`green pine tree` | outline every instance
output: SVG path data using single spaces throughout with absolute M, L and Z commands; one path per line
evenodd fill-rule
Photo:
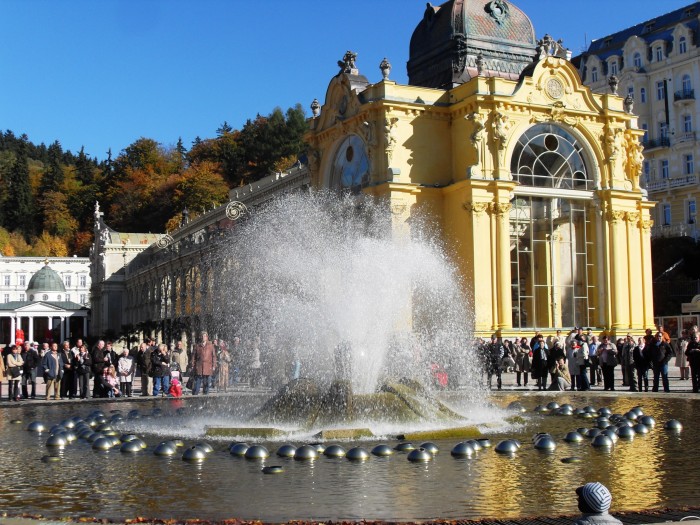
M 9 197 L 5 205 L 5 227 L 10 231 L 20 231 L 28 241 L 34 233 L 35 219 L 35 207 L 29 179 L 29 168 L 27 154 L 27 142 L 24 136 L 18 145 L 15 161 L 9 173 L 8 181 Z

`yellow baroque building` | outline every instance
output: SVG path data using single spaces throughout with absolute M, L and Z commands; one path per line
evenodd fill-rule
M 384 79 L 372 84 L 358 70 L 355 53 L 348 52 L 339 64 L 341 70 L 330 82 L 323 105 L 314 100 L 309 134 L 311 179 L 313 187 L 368 194 L 386 200 L 392 211 L 396 228 L 410 227 L 410 216 L 427 214 L 438 227 L 461 273 L 474 314 L 474 334 L 484 336 L 496 332 L 504 336 L 582 326 L 615 333 L 640 332 L 653 325 L 650 238 L 650 210 L 654 207 L 638 184 L 644 162 L 637 120 L 611 85 L 611 94 L 593 94 L 569 60 L 571 53 L 548 35 L 538 42 L 528 17 L 506 0 L 451 0 L 439 6 L 429 5 L 411 40 L 408 86 L 389 80 L 391 66 L 385 58 L 380 67 Z

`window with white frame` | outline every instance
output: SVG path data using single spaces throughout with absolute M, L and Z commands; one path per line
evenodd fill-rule
M 694 158 L 693 154 L 687 154 L 685 155 L 684 156 L 684 165 L 685 173 L 686 175 L 690 175 L 694 173 Z
M 668 124 L 665 122 L 660 122 L 659 125 L 659 138 L 662 139 L 667 139 L 668 137 Z
M 646 103 L 647 101 L 646 89 L 643 87 L 641 88 L 640 89 L 640 102 L 642 103 Z
M 10 294 L 6 293 L 5 295 L 4 293 L 4 303 L 9 303 L 10 301 Z
M 4 286 L 10 286 L 11 280 L 11 276 L 9 275 L 4 275 L 3 278 L 3 282 Z
M 87 276 L 85 275 L 80 275 L 79 278 L 79 286 L 82 287 L 86 287 L 87 285 Z
M 26 286 L 26 275 L 19 275 L 18 280 L 19 278 L 19 286 Z
M 25 293 L 20 293 L 19 296 L 19 301 L 25 301 L 26 299 Z
M 80 294 L 80 304 L 86 304 L 86 294 Z
M 657 62 L 661 62 L 663 59 L 663 50 L 661 46 L 657 46 L 655 49 L 655 53 L 656 59 Z
M 661 216 L 662 221 L 662 225 L 667 226 L 671 225 L 671 208 L 670 204 L 663 204 L 662 209 L 661 207 L 662 218 Z
M 668 160 L 661 160 L 660 163 L 660 168 L 661 178 L 664 179 L 669 179 L 669 164 Z
M 692 83 L 690 75 L 685 74 L 682 78 L 682 89 L 684 96 L 689 96 L 692 90 Z
M 617 60 L 614 60 L 610 62 L 610 74 L 613 75 L 617 75 L 618 73 L 618 65 Z
M 664 82 L 659 80 L 656 84 L 656 88 L 657 100 L 662 102 L 665 98 L 665 91 Z
M 685 36 L 681 36 L 679 40 L 679 54 L 685 54 L 687 51 L 687 41 Z
M 687 205 L 688 223 L 691 224 L 695 224 L 696 222 L 696 214 L 697 216 L 696 207 L 696 202 L 694 199 L 690 199 L 692 200 L 689 200 Z
M 637 52 L 638 53 L 635 53 L 633 57 L 633 61 L 634 67 L 639 68 L 643 67 L 642 66 L 642 59 L 641 54 Z
M 65 298 L 66 302 L 70 302 L 71 300 L 71 295 L 67 293 L 65 296 Z
M 66 287 L 71 287 L 72 285 L 72 276 L 69 274 L 65 275 L 64 276 L 64 283 Z
M 598 80 L 598 69 L 597 67 L 593 67 L 591 71 L 591 81 L 593 82 L 597 82 Z
M 692 115 L 684 115 L 683 118 L 683 127 L 684 133 L 691 133 L 693 130 L 692 119 Z

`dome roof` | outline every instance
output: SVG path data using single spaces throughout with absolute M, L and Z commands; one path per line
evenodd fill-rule
M 35 294 L 43 292 L 58 292 L 65 293 L 66 291 L 63 281 L 59 274 L 48 266 L 48 263 L 31 277 L 27 290 L 27 295 Z
M 482 55 L 484 75 L 517 79 L 524 68 L 535 59 L 537 42 L 532 22 L 522 11 L 506 0 L 450 0 L 439 6 L 427 5 L 423 18 L 416 28 L 411 39 L 408 66 L 409 84 L 421 86 L 448 89 L 465 82 L 477 75 L 477 56 Z

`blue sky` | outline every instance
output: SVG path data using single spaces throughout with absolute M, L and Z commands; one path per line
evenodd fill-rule
M 64 148 L 77 152 L 83 145 L 87 154 L 103 160 L 109 147 L 115 155 L 141 136 L 174 146 L 180 136 L 188 148 L 195 137 L 210 138 L 225 120 L 236 129 L 258 113 L 267 115 L 276 105 L 285 109 L 299 102 L 307 110 L 314 97 L 322 102 L 330 79 L 338 72 L 336 63 L 349 48 L 358 54 L 357 65 L 372 83 L 381 79 L 378 65 L 386 55 L 393 67 L 390 79 L 405 83 L 409 39 L 426 6 L 423 0 L 118 0 L 0 0 L 0 129 L 27 134 L 34 143 L 60 141 Z M 531 17 L 538 39 L 548 32 L 578 54 L 587 42 L 691 3 L 677 0 L 519 0 L 514 3 Z

